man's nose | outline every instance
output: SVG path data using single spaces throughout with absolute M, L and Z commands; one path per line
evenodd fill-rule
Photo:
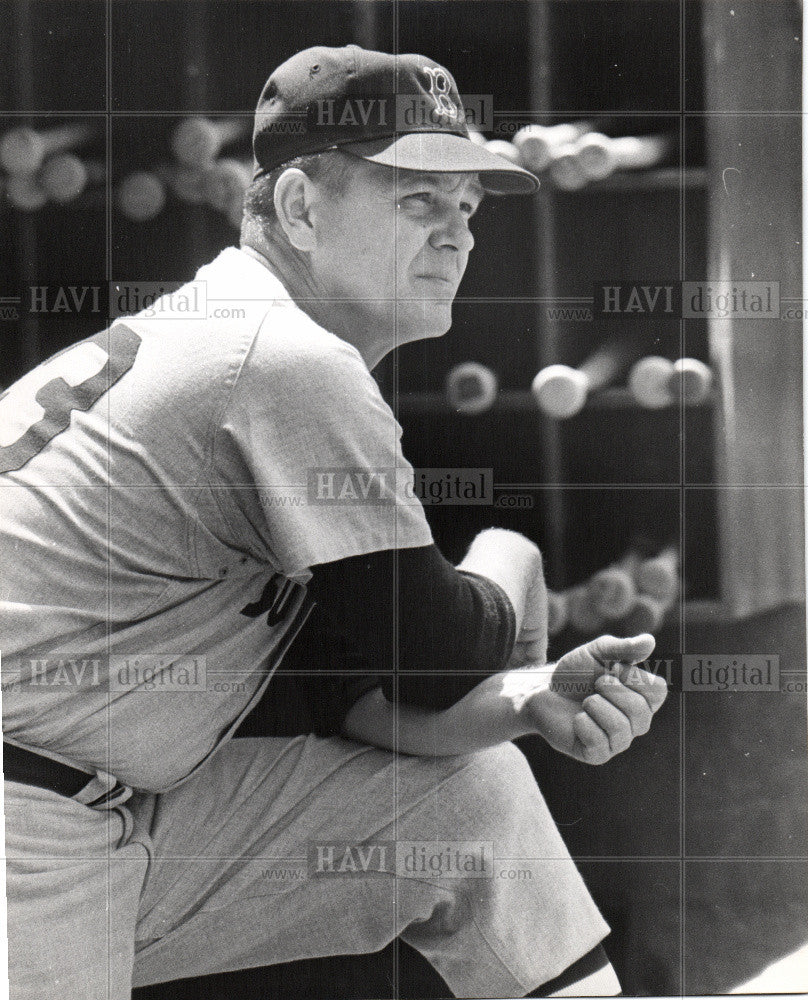
M 450 248 L 468 255 L 474 246 L 474 238 L 469 228 L 468 221 L 464 214 L 458 211 L 445 215 L 435 227 L 429 241 L 435 249 Z

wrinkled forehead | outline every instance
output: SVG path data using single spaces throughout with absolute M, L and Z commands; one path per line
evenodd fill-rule
M 452 173 L 434 172 L 426 172 L 406 170 L 396 170 L 398 185 L 412 185 L 417 186 L 425 183 L 448 192 L 465 189 L 481 198 L 485 196 L 485 191 L 481 184 L 477 173 L 465 172 Z
M 395 191 L 415 188 L 425 185 L 447 192 L 466 190 L 482 201 L 486 193 L 476 172 L 431 172 L 392 167 L 363 161 L 363 166 L 376 183 Z

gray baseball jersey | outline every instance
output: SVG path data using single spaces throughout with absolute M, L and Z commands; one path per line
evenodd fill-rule
M 4 731 L 9 739 L 86 767 L 103 769 L 136 788 L 163 791 L 192 774 L 233 732 L 264 689 L 309 611 L 305 585 L 311 566 L 373 551 L 429 545 L 432 539 L 421 505 L 404 489 L 412 470 L 400 452 L 401 429 L 357 350 L 315 323 L 293 303 L 277 278 L 252 256 L 232 247 L 198 272 L 192 284 L 45 362 L 0 397 L 0 482 L 3 513 L 0 535 Z M 374 496 L 333 494 L 343 471 L 365 470 L 359 486 L 377 473 Z M 326 495 L 311 495 L 318 482 Z

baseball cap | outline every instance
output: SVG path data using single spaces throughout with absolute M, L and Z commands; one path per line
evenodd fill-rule
M 420 54 L 388 54 L 351 45 L 339 48 L 311 47 L 294 55 L 271 73 L 257 104 L 253 137 L 255 179 L 298 156 L 338 148 L 373 162 L 402 169 L 435 172 L 476 172 L 485 190 L 497 194 L 531 193 L 540 186 L 534 174 L 472 142 L 456 83 L 447 69 Z

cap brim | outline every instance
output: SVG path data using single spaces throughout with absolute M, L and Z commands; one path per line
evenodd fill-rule
M 340 148 L 372 162 L 401 169 L 428 172 L 470 172 L 479 174 L 482 186 L 492 194 L 526 194 L 536 192 L 540 181 L 530 172 L 464 137 L 444 132 L 412 132 L 401 135 L 361 142 L 340 144 Z

